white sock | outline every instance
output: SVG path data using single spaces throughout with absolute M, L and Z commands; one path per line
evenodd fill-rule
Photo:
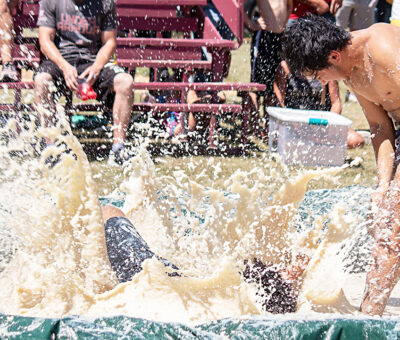
M 113 143 L 112 150 L 115 153 L 122 149 L 123 147 L 124 149 L 124 144 L 122 143 L 115 143 L 114 145 Z

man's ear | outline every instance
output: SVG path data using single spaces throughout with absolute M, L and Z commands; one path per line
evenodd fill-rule
M 333 50 L 335 51 L 330 52 L 329 56 L 329 60 L 331 64 L 337 64 L 341 62 L 341 53 L 339 51 Z

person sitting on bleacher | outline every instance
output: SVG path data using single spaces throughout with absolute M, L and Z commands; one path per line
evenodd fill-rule
M 18 81 L 18 73 L 12 59 L 12 51 L 13 29 L 13 21 L 11 13 L 14 7 L 18 4 L 18 0 L 0 0 L 0 44 L 2 64 L 2 69 L 0 73 L 0 81 L 7 82 Z
M 34 78 L 35 84 L 35 103 L 38 109 L 40 122 L 44 126 L 49 126 L 54 123 L 55 106 L 51 83 L 55 82 L 58 98 L 65 90 L 77 91 L 80 82 L 86 82 L 93 87 L 99 99 L 107 105 L 112 106 L 114 123 L 113 136 L 113 145 L 109 158 L 120 165 L 129 157 L 124 144 L 128 127 L 130 120 L 133 101 L 133 78 L 120 67 L 111 61 L 116 49 L 117 22 L 116 7 L 114 0 L 41 0 L 40 5 L 40 11 L 38 20 L 39 32 L 39 40 L 41 51 L 47 59 L 42 60 Z

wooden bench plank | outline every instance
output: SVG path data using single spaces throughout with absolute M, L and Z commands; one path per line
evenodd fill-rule
M 236 45 L 234 41 L 227 40 L 221 39 L 175 39 L 153 38 L 117 38 L 117 44 L 122 47 L 123 46 L 145 46 L 149 45 L 151 46 L 174 47 L 201 47 L 226 48 L 233 49 Z
M 24 82 L 20 81 L 22 82 L 0 82 L 0 89 L 7 90 L 26 89 L 34 89 L 34 82 Z
M 137 46 L 124 46 L 118 45 L 116 52 L 117 59 L 131 59 L 154 60 L 195 60 L 199 61 L 202 60 L 202 51 L 200 47 L 192 48 L 188 47 L 168 48 L 160 46 L 148 46 L 144 49 Z
M 139 5 L 134 7 L 130 6 L 117 6 L 117 13 L 118 17 L 143 17 L 148 19 L 155 18 L 174 18 L 178 17 L 177 9 L 170 6 L 160 6 L 156 7 L 147 5 L 145 6 Z
M 199 27 L 199 22 L 198 18 L 192 17 L 163 18 L 156 18 L 132 17 L 119 17 L 119 23 L 118 30 L 142 30 L 165 31 L 174 31 L 172 30 L 183 32 L 197 31 Z
M 193 112 L 214 113 L 214 114 L 230 112 L 231 113 L 240 113 L 242 110 L 242 106 L 239 104 L 181 104 L 167 103 L 163 104 L 159 103 L 136 103 L 132 106 L 134 111 L 143 111 L 164 112 L 168 111 L 183 112 Z
M 196 69 L 211 69 L 211 62 L 207 61 L 179 60 L 140 60 L 122 59 L 118 58 L 117 61 L 119 66 L 124 67 L 132 68 L 137 67 L 147 67 L 160 68 L 164 67 L 179 68 L 187 70 Z
M 264 91 L 266 86 L 264 84 L 252 83 L 233 83 L 231 82 L 221 83 L 205 82 L 207 83 L 170 82 L 152 82 L 150 83 L 134 83 L 134 89 L 137 90 L 178 90 L 176 91 L 183 90 L 210 91 L 246 91 L 250 92 L 257 91 Z
M 140 5 L 160 5 L 181 6 L 202 6 L 207 4 L 207 0 L 116 0 L 116 4 L 119 5 L 133 5 L 131 6 Z
M 209 91 L 247 91 L 251 92 L 256 91 L 265 91 L 265 85 L 256 83 L 231 83 L 233 82 L 217 83 L 208 82 L 202 83 L 174 82 L 153 82 L 145 83 L 147 82 L 140 83 L 137 82 L 133 84 L 134 90 L 162 90 L 160 91 L 171 90 L 177 91 L 184 90 Z M 34 82 L 10 82 L 8 83 L 0 83 L 0 88 L 12 90 L 17 89 L 34 89 Z

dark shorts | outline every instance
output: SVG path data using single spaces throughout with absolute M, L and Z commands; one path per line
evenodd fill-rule
M 282 34 L 274 33 L 267 31 L 262 31 L 262 30 L 253 33 L 251 48 L 251 81 L 254 82 L 266 85 L 265 95 L 269 96 L 273 94 L 273 85 L 278 67 L 282 59 L 280 54 L 281 50 L 281 40 Z
M 153 257 L 154 256 L 166 266 L 170 267 L 175 270 L 179 270 L 177 267 L 168 261 L 154 254 L 150 249 L 147 243 L 140 235 L 132 224 L 127 218 L 121 217 L 112 217 L 105 222 L 105 236 L 107 251 L 111 266 L 120 282 L 124 282 L 131 281 L 133 277 L 143 269 L 142 265 L 144 261 Z M 179 276 L 178 272 L 168 272 L 168 276 Z
M 99 101 L 103 102 L 108 108 L 112 107 L 114 100 L 114 94 L 111 90 L 113 85 L 115 76 L 120 73 L 125 73 L 124 69 L 110 62 L 105 65 L 101 71 L 97 80 L 93 85 L 93 89 L 97 94 Z M 40 73 L 46 73 L 50 74 L 57 88 L 56 97 L 58 98 L 65 94 L 71 93 L 66 85 L 62 70 L 53 62 L 49 60 L 43 60 L 40 64 L 35 73 L 35 76 Z M 72 64 L 77 68 L 78 75 L 85 71 L 85 70 L 94 63 L 82 59 L 78 59 Z
M 253 262 L 247 262 L 244 272 L 242 274 L 245 280 L 245 281 L 259 285 L 257 295 L 262 299 L 262 306 L 265 311 L 276 314 L 290 313 L 296 311 L 297 303 L 297 294 L 292 284 L 284 280 L 279 272 L 275 269 L 266 265 L 259 260 L 253 258 Z
M 395 129 L 395 164 L 397 167 L 400 163 L 400 127 L 397 127 L 396 131 Z

